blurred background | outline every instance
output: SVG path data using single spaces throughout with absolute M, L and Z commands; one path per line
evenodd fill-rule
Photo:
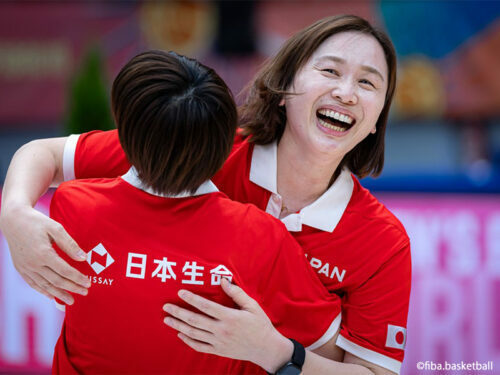
M 500 375 L 500 1 L 279 1 L 172 2 L 109 1 L 41 2 L 0 2 L 0 186 L 14 151 L 29 140 L 113 127 L 109 109 L 110 84 L 121 66 L 137 53 L 152 48 L 171 50 L 197 58 L 217 70 L 237 95 L 266 58 L 273 55 L 292 33 L 322 17 L 346 13 L 359 15 L 387 31 L 395 45 L 399 57 L 398 86 L 387 133 L 386 166 L 380 178 L 362 180 L 403 222 L 412 241 L 413 279 L 406 354 L 402 374 L 433 373 L 416 369 L 418 361 L 481 362 L 494 361 L 493 371 L 468 372 Z M 30 289 L 17 274 L 12 265 L 6 242 L 0 232 L 0 374 L 49 374 L 53 347 L 58 336 L 62 317 L 50 301 Z M 47 213 L 50 191 L 37 207 Z

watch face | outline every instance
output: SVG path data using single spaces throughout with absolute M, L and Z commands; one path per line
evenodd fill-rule
M 291 362 L 289 362 L 276 373 L 276 375 L 300 375 L 302 371 L 301 369 Z

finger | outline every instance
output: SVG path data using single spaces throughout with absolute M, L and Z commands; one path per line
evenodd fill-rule
M 51 238 L 57 245 L 60 249 L 66 253 L 73 259 L 77 261 L 86 261 L 87 255 L 78 245 L 74 240 L 66 231 L 62 225 L 54 221 L 54 225 L 50 228 L 49 227 L 48 233 Z
M 174 329 L 182 333 L 192 339 L 209 344 L 212 344 L 212 340 L 214 339 L 213 334 L 204 330 L 193 327 L 179 320 L 172 317 L 167 317 L 164 319 L 164 323 Z
M 226 278 L 222 278 L 221 285 L 224 292 L 239 306 L 244 310 L 250 311 L 255 310 L 258 306 L 257 302 L 245 293 L 240 287 L 229 282 Z
M 22 275 L 23 279 L 27 282 L 29 286 L 38 292 L 47 297 L 50 299 L 52 299 L 55 297 L 42 289 L 34 282 L 32 278 L 31 278 L 27 275 Z
M 163 308 L 167 313 L 176 318 L 191 326 L 210 332 L 214 332 L 215 326 L 216 321 L 210 318 L 198 313 L 193 312 L 175 305 L 171 304 L 165 304 Z
M 58 288 L 74 293 L 80 294 L 86 296 L 88 293 L 88 289 L 80 286 L 76 284 L 69 280 L 62 277 L 56 273 L 51 269 L 45 266 L 39 271 L 39 274 L 47 280 L 53 285 Z
M 207 353 L 214 353 L 213 347 L 211 345 L 199 342 L 188 337 L 181 333 L 179 333 L 178 336 L 183 342 L 193 349 L 198 352 Z
M 179 297 L 190 305 L 195 307 L 199 310 L 208 315 L 217 319 L 221 319 L 228 314 L 231 309 L 227 307 L 212 301 L 186 290 L 180 290 L 178 293 Z
M 72 305 L 74 302 L 74 298 L 67 292 L 61 289 L 55 287 L 47 280 L 38 274 L 33 274 L 32 277 L 33 281 L 43 290 L 49 294 L 63 301 L 68 305 Z
M 85 288 L 89 288 L 91 285 L 89 278 L 71 266 L 61 258 L 54 252 L 45 265 L 53 271 L 62 277 L 71 281 Z

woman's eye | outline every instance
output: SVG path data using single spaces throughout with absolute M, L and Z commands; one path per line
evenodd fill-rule
M 361 84 L 365 84 L 370 86 L 374 88 L 375 88 L 375 85 L 370 81 L 366 79 L 362 79 L 359 81 Z
M 334 69 L 323 69 L 322 71 L 330 74 L 337 75 L 337 76 L 339 75 L 337 71 Z

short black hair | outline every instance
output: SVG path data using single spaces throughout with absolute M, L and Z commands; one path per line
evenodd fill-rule
M 153 50 L 136 55 L 123 67 L 115 79 L 112 88 L 112 110 L 117 125 L 120 142 L 130 163 L 135 167 L 141 180 L 158 193 L 172 195 L 187 191 L 193 194 L 202 183 L 210 179 L 222 166 L 232 147 L 237 125 L 237 109 L 231 92 L 225 83 L 214 70 L 193 59 L 171 52 Z

